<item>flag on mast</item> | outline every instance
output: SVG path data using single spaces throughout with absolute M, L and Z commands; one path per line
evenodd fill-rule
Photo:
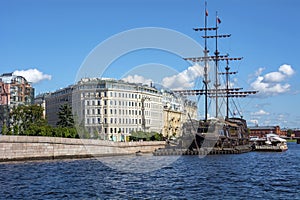
M 206 8 L 205 15 L 208 16 L 208 10 Z
M 221 21 L 220 18 L 217 16 L 217 21 L 220 25 Z

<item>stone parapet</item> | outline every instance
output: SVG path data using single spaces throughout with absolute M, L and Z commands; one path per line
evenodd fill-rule
M 161 141 L 161 142 L 156 141 L 146 142 L 147 141 L 139 142 L 116 142 L 99 140 L 85 139 L 74 139 L 68 138 L 48 137 L 21 136 L 0 136 L 0 161 L 32 160 L 48 159 L 71 158 L 76 158 L 104 156 L 123 155 L 133 154 L 138 151 L 146 153 L 150 153 L 159 148 L 163 148 L 165 146 L 165 142 Z

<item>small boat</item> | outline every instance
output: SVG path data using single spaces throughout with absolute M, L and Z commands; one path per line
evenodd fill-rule
M 287 142 L 285 139 L 281 138 L 277 135 L 272 133 L 268 134 L 267 134 L 265 138 L 256 138 L 252 140 L 253 144 L 253 150 L 256 151 L 263 151 L 276 152 L 280 152 L 288 150 L 287 143 Z

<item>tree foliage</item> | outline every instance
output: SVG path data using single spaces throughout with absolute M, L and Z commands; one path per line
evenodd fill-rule
M 143 140 L 146 141 L 163 141 L 164 139 L 162 134 L 155 132 L 147 132 L 140 131 L 136 132 L 133 132 L 129 138 L 130 140 L 135 141 Z
M 67 114 L 68 118 L 68 122 L 64 124 L 64 127 L 62 123 L 60 127 L 52 127 L 48 125 L 46 120 L 43 117 L 43 108 L 37 105 L 31 105 L 29 106 L 21 105 L 13 108 L 10 113 L 9 126 L 8 128 L 4 123 L 2 130 L 2 135 L 18 135 L 37 136 L 60 137 L 75 138 L 79 138 L 77 130 L 74 126 L 74 120 L 73 125 L 71 128 L 71 121 L 69 117 L 69 114 Z
M 12 126 L 12 131 L 14 135 L 25 135 L 25 130 L 26 130 L 33 124 L 35 124 L 39 126 L 43 126 L 46 125 L 46 121 L 43 117 L 43 109 L 41 106 L 35 105 L 25 106 L 27 105 L 21 105 L 14 107 L 10 113 L 10 118 L 9 123 L 11 128 Z
M 61 105 L 59 109 L 58 117 L 59 121 L 57 123 L 58 126 L 63 127 L 68 127 L 73 128 L 74 126 L 74 120 L 72 112 L 72 109 L 70 105 L 68 104 L 63 104 L 65 105 Z

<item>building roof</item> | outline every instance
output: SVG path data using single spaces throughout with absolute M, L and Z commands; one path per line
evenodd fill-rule
M 272 130 L 276 128 L 278 126 L 252 126 L 247 128 L 251 129 L 249 130 Z

